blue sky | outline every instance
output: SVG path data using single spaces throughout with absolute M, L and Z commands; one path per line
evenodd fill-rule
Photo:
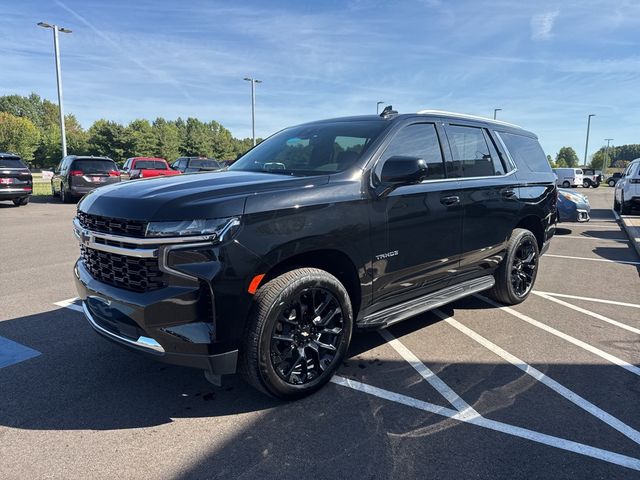
M 0 94 L 35 92 L 55 102 L 56 98 L 51 33 L 35 26 L 38 21 L 54 22 L 74 30 L 72 35 L 61 35 L 65 111 L 75 114 L 85 127 L 102 117 L 126 123 L 136 118 L 192 116 L 221 122 L 237 137 L 250 137 L 250 85 L 241 78 L 251 75 L 265 82 L 257 86 L 257 134 L 264 137 L 285 126 L 320 118 L 375 112 L 377 100 L 384 100 L 402 113 L 431 108 L 491 116 L 494 108 L 502 108 L 498 118 L 520 125 L 537 133 L 546 152 L 554 155 L 562 145 L 571 145 L 583 157 L 587 114 L 593 113 L 590 154 L 603 144 L 603 138 L 614 138 L 614 144 L 640 143 L 640 0 L 529 1 L 503 0 L 342 1 L 240 2 L 153 0 L 104 1 L 84 0 L 3 0 L 0 22 Z

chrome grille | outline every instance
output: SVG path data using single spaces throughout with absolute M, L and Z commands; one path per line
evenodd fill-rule
M 97 250 L 81 245 L 81 257 L 86 268 L 95 279 L 114 286 L 137 292 L 142 292 L 154 290 L 164 287 L 163 275 L 158 266 L 158 258 L 143 258 L 133 257 Z
M 146 232 L 148 222 L 143 221 L 106 217 L 89 214 L 79 211 L 76 215 L 81 226 L 89 230 L 117 235 L 123 235 L 133 237 L 144 237 Z

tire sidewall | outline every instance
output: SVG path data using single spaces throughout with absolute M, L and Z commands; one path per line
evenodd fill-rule
M 266 321 L 262 323 L 258 348 L 258 372 L 262 383 L 269 392 L 278 397 L 291 399 L 305 396 L 317 390 L 327 383 L 346 355 L 353 329 L 353 315 L 350 301 L 347 292 L 336 278 L 333 282 L 331 277 L 323 277 L 303 276 L 293 282 L 279 293 L 275 301 L 269 306 Z M 286 382 L 277 374 L 270 359 L 271 336 L 277 320 L 277 316 L 282 306 L 306 288 L 319 287 L 330 291 L 335 297 L 340 305 L 343 317 L 343 335 L 331 367 L 311 382 L 301 385 L 293 385 Z
M 523 301 L 529 296 L 535 284 L 539 267 L 539 262 L 540 258 L 539 249 L 535 236 L 528 230 L 520 230 L 512 241 L 511 245 L 504 260 L 505 264 L 504 272 L 505 278 L 505 284 L 508 295 L 513 304 L 521 303 Z M 516 252 L 520 245 L 527 239 L 531 240 L 533 246 L 536 254 L 536 267 L 533 272 L 533 276 L 531 286 L 524 296 L 520 296 L 515 293 L 511 280 L 511 269 Z

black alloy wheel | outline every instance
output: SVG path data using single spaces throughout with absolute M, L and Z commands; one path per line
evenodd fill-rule
M 535 272 L 537 268 L 538 258 L 537 248 L 533 244 L 534 240 L 530 238 L 526 238 L 516 248 L 511 269 L 511 282 L 514 293 L 519 297 L 524 297 L 528 294 L 532 287 L 535 279 Z
M 292 385 L 300 385 L 308 383 L 317 378 L 333 364 L 343 335 L 343 318 L 339 302 L 331 292 L 322 288 L 309 288 L 302 291 L 287 304 L 282 307 L 272 330 L 270 358 L 273 367 L 281 379 Z

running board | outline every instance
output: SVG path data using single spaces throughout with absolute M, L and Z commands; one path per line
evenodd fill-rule
M 441 306 L 475 293 L 488 289 L 494 286 L 495 280 L 493 276 L 489 275 L 463 282 L 406 302 L 401 304 L 392 306 L 371 314 L 363 318 L 357 325 L 359 328 L 367 328 L 386 327 L 424 312 Z

